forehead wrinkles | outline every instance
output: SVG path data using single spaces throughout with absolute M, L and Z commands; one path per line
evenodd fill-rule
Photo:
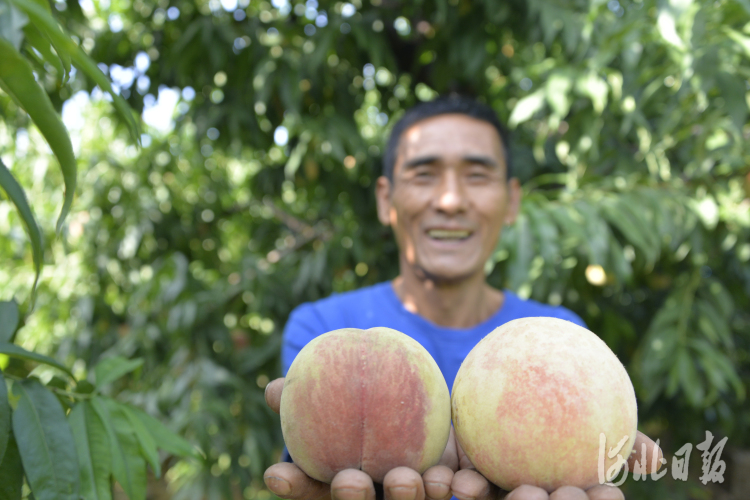
M 477 154 L 491 155 L 501 160 L 503 155 L 501 141 L 495 129 L 489 124 L 467 117 L 454 118 L 436 117 L 414 125 L 404 132 L 399 143 L 397 158 L 402 160 L 418 155 L 445 157 L 458 157 Z M 450 126 L 446 121 L 451 120 Z

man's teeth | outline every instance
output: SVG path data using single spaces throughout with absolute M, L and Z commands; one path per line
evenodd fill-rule
M 445 230 L 436 229 L 428 231 L 428 235 L 432 238 L 437 239 L 464 239 L 470 236 L 471 232 L 464 230 Z

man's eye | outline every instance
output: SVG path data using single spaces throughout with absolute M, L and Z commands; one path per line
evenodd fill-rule
M 433 172 L 429 169 L 417 169 L 415 172 L 415 177 L 424 178 L 431 177 Z

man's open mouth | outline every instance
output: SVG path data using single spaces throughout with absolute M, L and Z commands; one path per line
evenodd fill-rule
M 427 231 L 428 236 L 433 239 L 447 241 L 458 241 L 466 239 L 471 236 L 472 232 L 468 230 L 460 230 L 438 229 L 432 229 Z

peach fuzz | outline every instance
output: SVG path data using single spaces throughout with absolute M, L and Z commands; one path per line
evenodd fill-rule
M 368 330 L 350 329 L 336 330 L 317 337 L 301 350 L 291 366 L 285 380 L 280 409 L 283 436 L 292 459 L 307 475 L 329 484 L 339 471 L 349 468 L 359 469 L 369 474 L 375 482 L 382 482 L 386 473 L 395 467 L 404 466 L 417 470 L 420 474 L 440 460 L 447 443 L 451 423 L 449 391 L 446 382 L 435 361 L 424 347 L 406 335 L 388 328 L 373 328 Z
M 460 367 L 452 390 L 452 416 L 457 439 L 468 457 L 480 473 L 503 489 L 510 490 L 523 484 L 538 486 L 550 492 L 561 486 L 576 486 L 584 489 L 599 484 L 599 462 L 600 432 L 606 436 L 605 475 L 617 460 L 617 455 L 610 459 L 606 454 L 626 436 L 626 442 L 618 453 L 626 460 L 630 455 L 637 432 L 637 408 L 634 390 L 627 372 L 616 356 L 597 335 L 573 323 L 555 318 L 537 317 L 514 320 L 496 329 L 475 346 Z

